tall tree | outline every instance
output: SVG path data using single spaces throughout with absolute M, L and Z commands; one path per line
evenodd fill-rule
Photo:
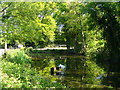
M 2 34 L 7 41 L 10 40 L 19 40 L 19 42 L 24 42 L 28 41 L 33 42 L 36 44 L 38 44 L 38 42 L 42 41 L 46 43 L 50 42 L 54 40 L 54 32 L 56 28 L 56 23 L 53 17 L 53 15 L 51 15 L 54 11 L 54 3 L 50 3 L 38 2 L 34 3 L 34 2 L 5 2 L 1 4 L 4 6 L 0 12 L 5 12 L 5 14 L 3 13 L 2 18 L 3 25 Z M 3 11 L 5 7 L 5 9 L 7 10 Z
M 64 9 L 60 8 L 61 12 L 61 17 L 59 17 L 60 21 L 60 23 L 64 25 L 62 30 L 64 31 L 63 35 L 65 36 L 66 42 L 66 44 L 69 51 L 70 47 L 74 47 L 74 51 L 76 52 L 80 52 L 82 49 L 84 45 L 83 46 L 83 42 L 82 44 L 84 38 L 83 38 L 84 36 L 82 30 L 83 32 L 83 27 L 82 29 L 83 25 L 82 20 L 84 20 L 83 17 L 83 15 L 80 10 L 83 5 L 82 3 L 65 3 L 64 5 Z
M 120 58 L 120 41 L 119 43 L 120 39 L 120 24 L 119 20 L 120 14 L 119 15 L 120 9 L 120 3 L 118 2 L 107 3 L 103 3 L 99 2 L 101 3 L 90 3 L 86 4 L 86 6 L 87 10 L 91 17 L 91 20 L 94 24 L 99 26 L 99 30 L 100 28 L 103 32 L 104 41 L 105 39 L 106 41 L 107 42 L 105 47 L 106 47 L 104 51 L 109 54 L 107 55 L 112 59 L 114 59 L 114 61 L 118 61 Z

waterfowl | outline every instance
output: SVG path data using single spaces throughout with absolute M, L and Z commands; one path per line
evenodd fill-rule
M 61 69 L 65 69 L 65 66 L 61 64 L 57 66 L 61 68 Z

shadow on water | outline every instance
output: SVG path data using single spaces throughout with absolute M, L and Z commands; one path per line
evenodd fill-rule
M 35 68 L 39 71 L 41 75 L 48 78 L 55 83 L 55 82 L 59 82 L 68 87 L 73 88 L 106 88 L 119 88 L 120 86 L 118 85 L 120 80 L 119 75 L 120 77 L 120 73 L 109 72 L 105 72 L 103 68 L 99 67 L 95 62 L 91 60 L 87 60 L 86 58 L 82 56 L 68 55 L 48 54 L 38 53 L 34 53 L 30 55 L 33 57 L 33 64 L 32 64 L 34 68 Z M 57 70 L 56 71 L 55 67 L 56 67 L 61 64 L 64 65 L 66 67 L 65 69 Z M 51 68 L 54 68 L 54 72 L 53 76 L 52 74 L 51 76 Z M 61 73 L 62 71 L 62 75 Z

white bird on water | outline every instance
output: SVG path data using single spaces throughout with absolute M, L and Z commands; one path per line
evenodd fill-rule
M 65 69 L 66 67 L 64 65 L 61 64 L 57 66 L 61 68 L 61 69 Z

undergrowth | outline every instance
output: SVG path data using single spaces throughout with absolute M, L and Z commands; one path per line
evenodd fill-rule
M 40 74 L 37 70 L 31 67 L 32 60 L 27 56 L 23 50 L 19 50 L 15 49 L 17 50 L 11 50 L 6 52 L 6 55 L 4 55 L 1 61 L 2 69 L 1 73 L 2 83 L 1 81 L 2 88 L 65 88 L 65 86 L 63 86 L 59 83 L 52 83 L 49 79 L 45 78 L 42 76 Z

